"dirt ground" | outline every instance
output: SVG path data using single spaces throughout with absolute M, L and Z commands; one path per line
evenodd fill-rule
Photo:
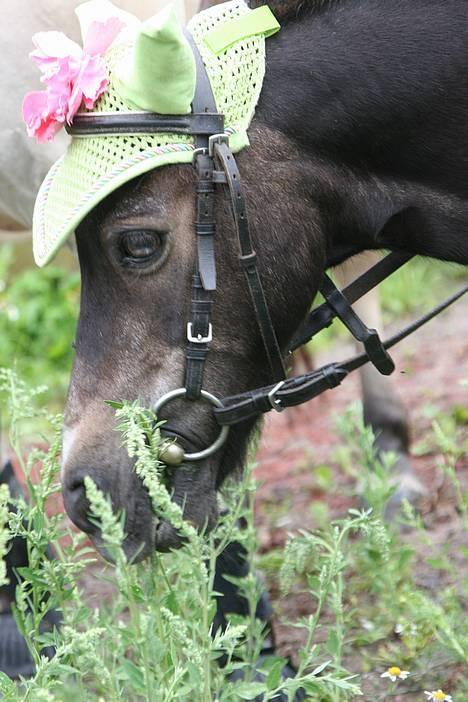
M 257 458 L 258 464 L 255 475 L 262 484 L 258 491 L 259 525 L 263 526 L 261 505 L 289 492 L 293 502 L 288 528 L 304 524 L 303 505 L 310 506 L 310 501 L 323 497 L 316 490 L 310 469 L 315 465 L 333 463 L 333 454 L 338 439 L 333 422 L 352 401 L 360 398 L 359 376 L 356 372 L 345 379 L 342 385 L 306 404 L 282 413 L 271 412 L 267 415 Z M 454 406 L 468 406 L 468 389 L 462 385 L 462 380 L 468 380 L 468 302 L 462 301 L 390 351 L 397 366 L 392 378 L 409 414 L 413 441 L 417 441 L 430 428 L 431 422 L 423 410 L 428 406 L 436 406 L 443 411 L 450 411 Z M 436 473 L 433 459 L 425 457 L 413 457 L 414 466 L 420 480 L 430 492 L 439 487 L 440 477 Z M 317 357 L 316 365 L 348 357 L 354 353 L 352 346 L 340 345 Z M 341 513 L 343 506 L 332 501 L 328 506 L 332 512 Z M 459 467 L 463 474 L 468 469 L 466 465 Z
M 351 495 L 353 480 L 341 471 L 335 459 L 340 440 L 334 426 L 335 420 L 360 393 L 359 376 L 355 374 L 345 380 L 341 387 L 328 392 L 306 405 L 280 414 L 272 412 L 267 416 L 258 454 L 258 465 L 254 474 L 261 483 L 257 493 L 256 510 L 260 551 L 265 553 L 284 544 L 288 532 L 317 527 L 313 506 L 318 501 L 326 502 L 331 519 L 344 516 L 349 508 L 358 505 Z M 392 350 L 397 369 L 393 376 L 409 413 L 414 446 L 431 431 L 431 410 L 437 409 L 449 413 L 456 407 L 468 407 L 468 391 L 460 381 L 468 379 L 468 303 L 463 301 Z M 458 572 L 463 566 L 461 546 L 468 543 L 456 509 L 453 489 L 437 466 L 438 455 L 434 452 L 420 456 L 412 455 L 413 468 L 428 494 L 418 504 L 433 545 L 448 544 L 448 554 Z M 272 594 L 278 619 L 296 619 L 313 611 L 311 600 L 299 591 L 283 599 L 273 590 Z M 443 574 L 424 566 L 425 551 L 410 533 L 403 537 L 416 548 L 420 562 L 417 583 L 435 592 L 442 584 Z M 301 630 L 277 624 L 276 629 L 277 641 L 283 654 L 293 655 L 304 641 Z M 322 489 L 313 470 L 324 463 L 332 472 L 332 484 L 337 489 Z M 353 353 L 352 347 L 332 349 L 317 359 L 316 364 L 347 357 Z M 458 477 L 466 489 L 468 483 L 468 456 L 464 455 L 457 465 Z M 372 691 L 372 677 L 369 673 L 363 680 L 364 700 L 379 700 L 378 695 Z M 402 699 L 409 702 L 421 698 L 421 691 L 413 696 L 409 688 Z

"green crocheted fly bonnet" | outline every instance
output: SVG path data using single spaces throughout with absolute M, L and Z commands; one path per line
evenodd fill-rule
M 169 134 L 121 134 L 123 135 L 75 137 L 63 157 L 52 166 L 39 191 L 33 217 L 33 246 L 36 263 L 41 267 L 49 262 L 87 214 L 107 196 L 121 185 L 146 172 L 166 164 L 191 163 L 195 144 L 192 136 Z M 126 113 L 149 111 L 165 114 L 183 114 L 189 112 L 195 89 L 195 68 L 193 52 L 172 10 L 165 8 L 161 14 L 145 22 L 132 21 L 104 54 L 109 84 L 92 109 L 96 113 Z M 218 111 L 224 115 L 225 131 L 229 136 L 232 151 L 237 152 L 249 144 L 247 133 L 261 91 L 265 69 L 265 38 L 280 28 L 267 6 L 251 11 L 243 0 L 233 0 L 198 13 L 187 26 L 197 45 L 210 80 Z M 83 105 L 79 111 L 87 111 Z

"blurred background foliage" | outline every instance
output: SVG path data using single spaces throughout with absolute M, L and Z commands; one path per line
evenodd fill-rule
M 80 281 L 79 271 L 62 266 L 52 265 L 43 269 L 31 268 L 16 269 L 15 248 L 11 243 L 0 246 L 0 366 L 15 368 L 19 375 L 31 385 L 44 384 L 48 386 L 47 401 L 57 408 L 61 408 L 68 383 L 72 358 L 72 346 L 79 309 Z

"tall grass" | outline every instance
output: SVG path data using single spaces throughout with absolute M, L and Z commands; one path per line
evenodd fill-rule
M 350 412 L 341 421 L 341 431 L 361 473 L 361 491 L 367 501 L 366 510 L 355 510 L 318 530 L 291 534 L 279 560 L 278 582 L 284 596 L 298 585 L 308 594 L 313 613 L 292 623 L 304 632 L 295 679 L 283 680 L 280 673 L 287 661 L 276 655 L 258 659 L 267 632 L 254 614 L 261 590 L 255 571 L 257 562 L 252 503 L 256 485 L 249 469 L 241 483 L 228 485 L 223 496 L 228 508 L 211 534 L 199 534 L 184 518 L 165 487 L 164 467 L 157 458 L 161 441 L 155 415 L 135 404 L 123 404 L 116 413 L 123 443 L 135 461 L 135 468 L 151 497 L 155 514 L 174 523 L 186 539 L 180 550 L 166 555 L 156 554 L 142 564 L 132 566 L 121 547 L 124 536 L 123 515 L 114 514 L 106 496 L 88 479 L 86 485 L 92 517 L 99 523 L 108 552 L 116 565 L 108 578 L 116 595 L 90 608 L 80 578 L 96 557 L 81 535 L 68 530 L 60 516 L 48 517 L 47 502 L 57 491 L 61 419 L 35 407 L 34 394 L 9 370 L 0 371 L 0 394 L 8 398 L 11 441 L 21 459 L 21 425 L 38 412 L 55 434 L 48 450 L 32 450 L 24 462 L 30 499 L 13 500 L 17 511 L 7 514 L 5 489 L 0 490 L 0 554 L 4 556 L 7 538 L 18 535 L 26 540 L 30 564 L 18 571 L 15 615 L 37 668 L 31 679 L 14 681 L 0 674 L 0 691 L 4 702 L 64 701 L 71 698 L 85 702 L 149 701 L 224 702 L 259 699 L 266 702 L 282 691 L 290 702 L 298 688 L 304 688 L 312 702 L 345 702 L 361 696 L 359 672 L 373 671 L 372 700 L 395 699 L 396 690 L 379 676 L 388 665 L 405 665 L 412 672 L 411 687 L 420 692 L 435 679 L 429 662 L 440 656 L 446 668 L 467 663 L 467 635 L 462 623 L 462 600 L 455 587 L 446 587 L 435 602 L 414 580 L 414 553 L 394 530 L 379 519 L 390 490 L 386 473 L 376 460 L 372 446 L 373 437 Z M 250 604 L 249 616 L 232 616 L 225 630 L 213 631 L 217 595 L 214 591 L 215 564 L 219 555 L 231 541 L 243 545 L 252 570 L 236 583 Z M 50 610 L 60 610 L 63 620 L 60 629 L 46 632 L 41 625 Z M 424 535 L 424 529 L 408 505 L 405 519 Z M 44 646 L 53 646 L 57 652 L 51 660 L 40 654 Z M 41 480 L 35 483 L 30 476 L 41 465 Z M 56 559 L 47 559 L 48 544 L 54 545 Z M 447 452 L 459 450 L 445 437 Z M 353 651 L 354 670 L 346 669 Z M 449 473 L 456 469 L 448 462 Z
M 156 515 L 170 520 L 186 538 L 182 549 L 166 556 L 155 554 L 151 560 L 137 566 L 129 563 L 121 546 L 124 536 L 122 515 L 114 515 L 107 499 L 89 479 L 86 484 L 92 517 L 99 522 L 106 547 L 116 566 L 111 580 L 117 596 L 97 609 L 88 608 L 78 583 L 80 575 L 93 559 L 81 536 L 64 529 L 60 519 L 47 517 L 46 502 L 57 491 L 58 455 L 60 440 L 58 418 L 49 418 L 56 426 L 56 436 L 48 451 L 32 451 L 25 466 L 27 475 L 40 462 L 42 479 L 36 485 L 28 478 L 30 500 L 15 501 L 16 513 L 10 514 L 9 533 L 27 539 L 30 566 L 19 569 L 15 614 L 38 670 L 34 677 L 18 684 L 1 675 L 0 686 L 4 700 L 65 700 L 73 689 L 75 699 L 112 702 L 119 700 L 218 700 L 222 702 L 253 699 L 259 695 L 270 701 L 282 689 L 291 701 L 299 686 L 323 694 L 323 699 L 349 699 L 360 691 L 336 659 L 317 664 L 321 652 L 311 642 L 301 653 L 301 665 L 297 678 L 283 682 L 280 671 L 287 662 L 275 656 L 261 662 L 262 681 L 253 679 L 265 632 L 254 614 L 260 591 L 253 572 L 237 584 L 252 606 L 250 616 L 233 618 L 224 631 L 213 632 L 212 624 L 216 608 L 214 581 L 216 559 L 230 541 L 242 544 L 252 560 L 255 549 L 255 534 L 252 518 L 252 496 L 256 486 L 248 474 L 242 484 L 228 486 L 224 497 L 229 506 L 211 535 L 199 534 L 184 518 L 166 490 L 158 455 L 160 438 L 155 416 L 135 404 L 124 404 L 116 413 L 125 446 L 135 461 L 135 469 L 148 489 Z M 21 419 L 32 412 L 27 387 L 6 370 L 0 377 L 12 400 L 12 441 L 16 445 Z M 60 610 L 64 621 L 59 631 L 41 633 L 40 628 L 48 610 Z M 40 655 L 42 647 L 53 645 L 57 654 L 50 660 Z M 54 546 L 57 558 L 50 562 L 46 556 L 49 543 Z M 318 596 L 322 606 L 329 594 L 329 583 Z M 229 675 L 238 670 L 244 671 L 241 679 L 232 682 Z M 62 547 L 64 535 L 71 539 L 71 545 Z M 327 582 L 335 577 L 336 565 L 332 567 Z M 352 522 L 366 523 L 365 514 Z M 222 668 L 216 663 L 222 656 L 226 662 Z

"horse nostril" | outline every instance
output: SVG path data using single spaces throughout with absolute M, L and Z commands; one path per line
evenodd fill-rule
M 86 495 L 85 478 L 89 473 L 77 474 L 71 475 L 64 481 L 62 489 L 64 503 L 66 511 L 70 518 L 78 528 L 87 533 L 92 534 L 99 530 L 97 527 L 89 521 L 88 517 L 90 505 L 89 501 Z M 100 490 L 104 488 L 94 479 Z
M 71 493 L 77 493 L 85 489 L 84 479 L 76 478 L 74 478 L 74 479 L 67 483 L 65 487 Z

